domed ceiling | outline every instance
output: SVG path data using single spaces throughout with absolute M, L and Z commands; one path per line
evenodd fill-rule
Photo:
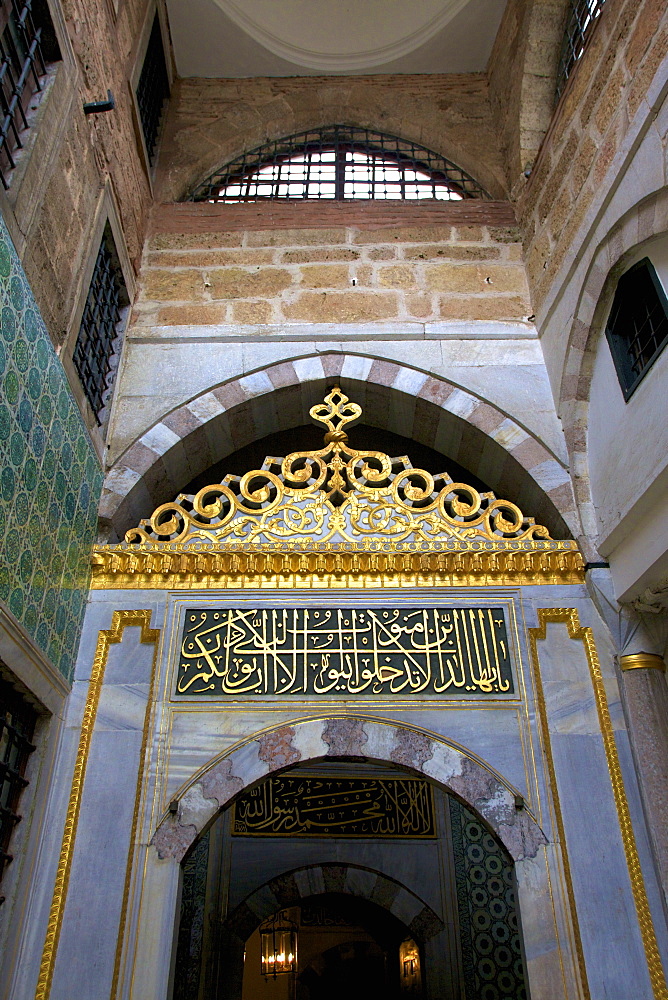
M 179 76 L 232 77 L 390 73 L 460 73 L 484 71 L 507 0 L 323 0 L 168 0 L 170 25 Z

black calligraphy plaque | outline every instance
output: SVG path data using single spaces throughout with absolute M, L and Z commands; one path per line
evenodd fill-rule
M 178 695 L 245 698 L 257 696 L 337 696 L 402 695 L 407 697 L 445 695 L 489 696 L 513 693 L 513 683 L 504 613 L 502 608 L 401 608 L 379 609 L 271 608 L 233 609 L 186 610 L 177 683 Z
M 362 778 L 279 775 L 271 778 L 242 795 L 235 804 L 231 833 L 236 836 L 367 837 L 409 837 L 432 838 L 436 837 L 432 787 L 425 781 L 415 778 Z

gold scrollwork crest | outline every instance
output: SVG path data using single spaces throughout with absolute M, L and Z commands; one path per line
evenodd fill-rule
M 406 456 L 393 458 L 380 451 L 354 449 L 348 442 L 347 427 L 359 419 L 363 410 L 335 386 L 309 414 L 325 426 L 324 446 L 319 450 L 295 452 L 283 458 L 267 457 L 261 468 L 233 476 L 160 506 L 126 534 L 124 544 L 97 547 L 94 556 L 94 587 L 112 578 L 134 578 L 133 586 L 139 586 L 138 578 L 163 574 L 207 578 L 233 574 L 379 574 L 391 572 L 435 573 L 461 583 L 465 574 L 492 580 L 528 578 L 537 573 L 543 582 L 575 582 L 581 578 L 582 562 L 575 542 L 552 540 L 547 529 L 524 514 L 516 504 L 452 479 L 446 472 L 438 475 L 413 467 Z

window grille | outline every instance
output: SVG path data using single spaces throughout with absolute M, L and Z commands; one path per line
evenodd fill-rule
M 227 202 L 258 201 L 268 199 L 412 199 L 433 199 L 449 201 L 489 197 L 482 187 L 469 175 L 450 161 L 426 148 L 390 135 L 347 126 L 335 125 L 322 130 L 299 133 L 261 146 L 247 152 L 207 178 L 190 196 L 191 201 Z
M 103 423 L 103 413 L 110 398 L 115 374 L 115 364 L 120 345 L 123 307 L 129 302 L 110 226 L 107 224 L 98 252 L 73 355 L 73 361 L 87 398 L 90 403 L 99 426 Z
M 165 104 L 169 94 L 169 82 L 159 20 L 157 13 L 154 20 L 136 92 L 140 119 L 150 166 L 154 165 L 159 132 Z
M 595 27 L 605 0 L 571 0 L 557 77 L 557 99 L 559 98 L 573 69 L 583 54 L 586 45 Z
M 45 0 L 0 0 L 0 107 L 2 118 L 0 129 L 0 179 L 5 190 L 9 187 L 9 173 L 16 165 L 16 152 L 24 146 L 26 130 L 30 127 L 30 105 L 35 95 L 43 90 L 48 63 L 60 60 L 60 54 Z
M 668 342 L 668 300 L 654 268 L 649 259 L 645 258 L 621 276 L 619 280 L 606 329 L 606 333 L 624 397 L 627 401 Z
M 28 783 L 24 775 L 29 756 L 35 748 L 32 741 L 37 715 L 33 708 L 5 681 L 0 680 L 0 879 L 11 860 L 10 842 L 14 828 L 21 818 L 18 812 L 19 801 L 21 793 Z M 0 904 L 5 898 L 0 897 Z

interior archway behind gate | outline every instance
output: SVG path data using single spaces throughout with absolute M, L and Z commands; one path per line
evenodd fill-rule
M 151 427 L 120 456 L 107 475 L 100 507 L 101 534 L 114 542 L 162 503 L 171 501 L 192 480 L 226 456 L 273 431 L 298 427 L 309 421 L 309 411 L 336 381 L 363 409 L 363 422 L 417 441 L 444 454 L 443 471 L 447 471 L 448 457 L 489 485 L 499 497 L 517 502 L 523 511 L 548 527 L 554 537 L 565 538 L 580 534 L 569 472 L 539 440 L 500 409 L 455 385 L 414 368 L 360 356 L 332 353 L 280 363 L 221 385 L 179 407 Z

